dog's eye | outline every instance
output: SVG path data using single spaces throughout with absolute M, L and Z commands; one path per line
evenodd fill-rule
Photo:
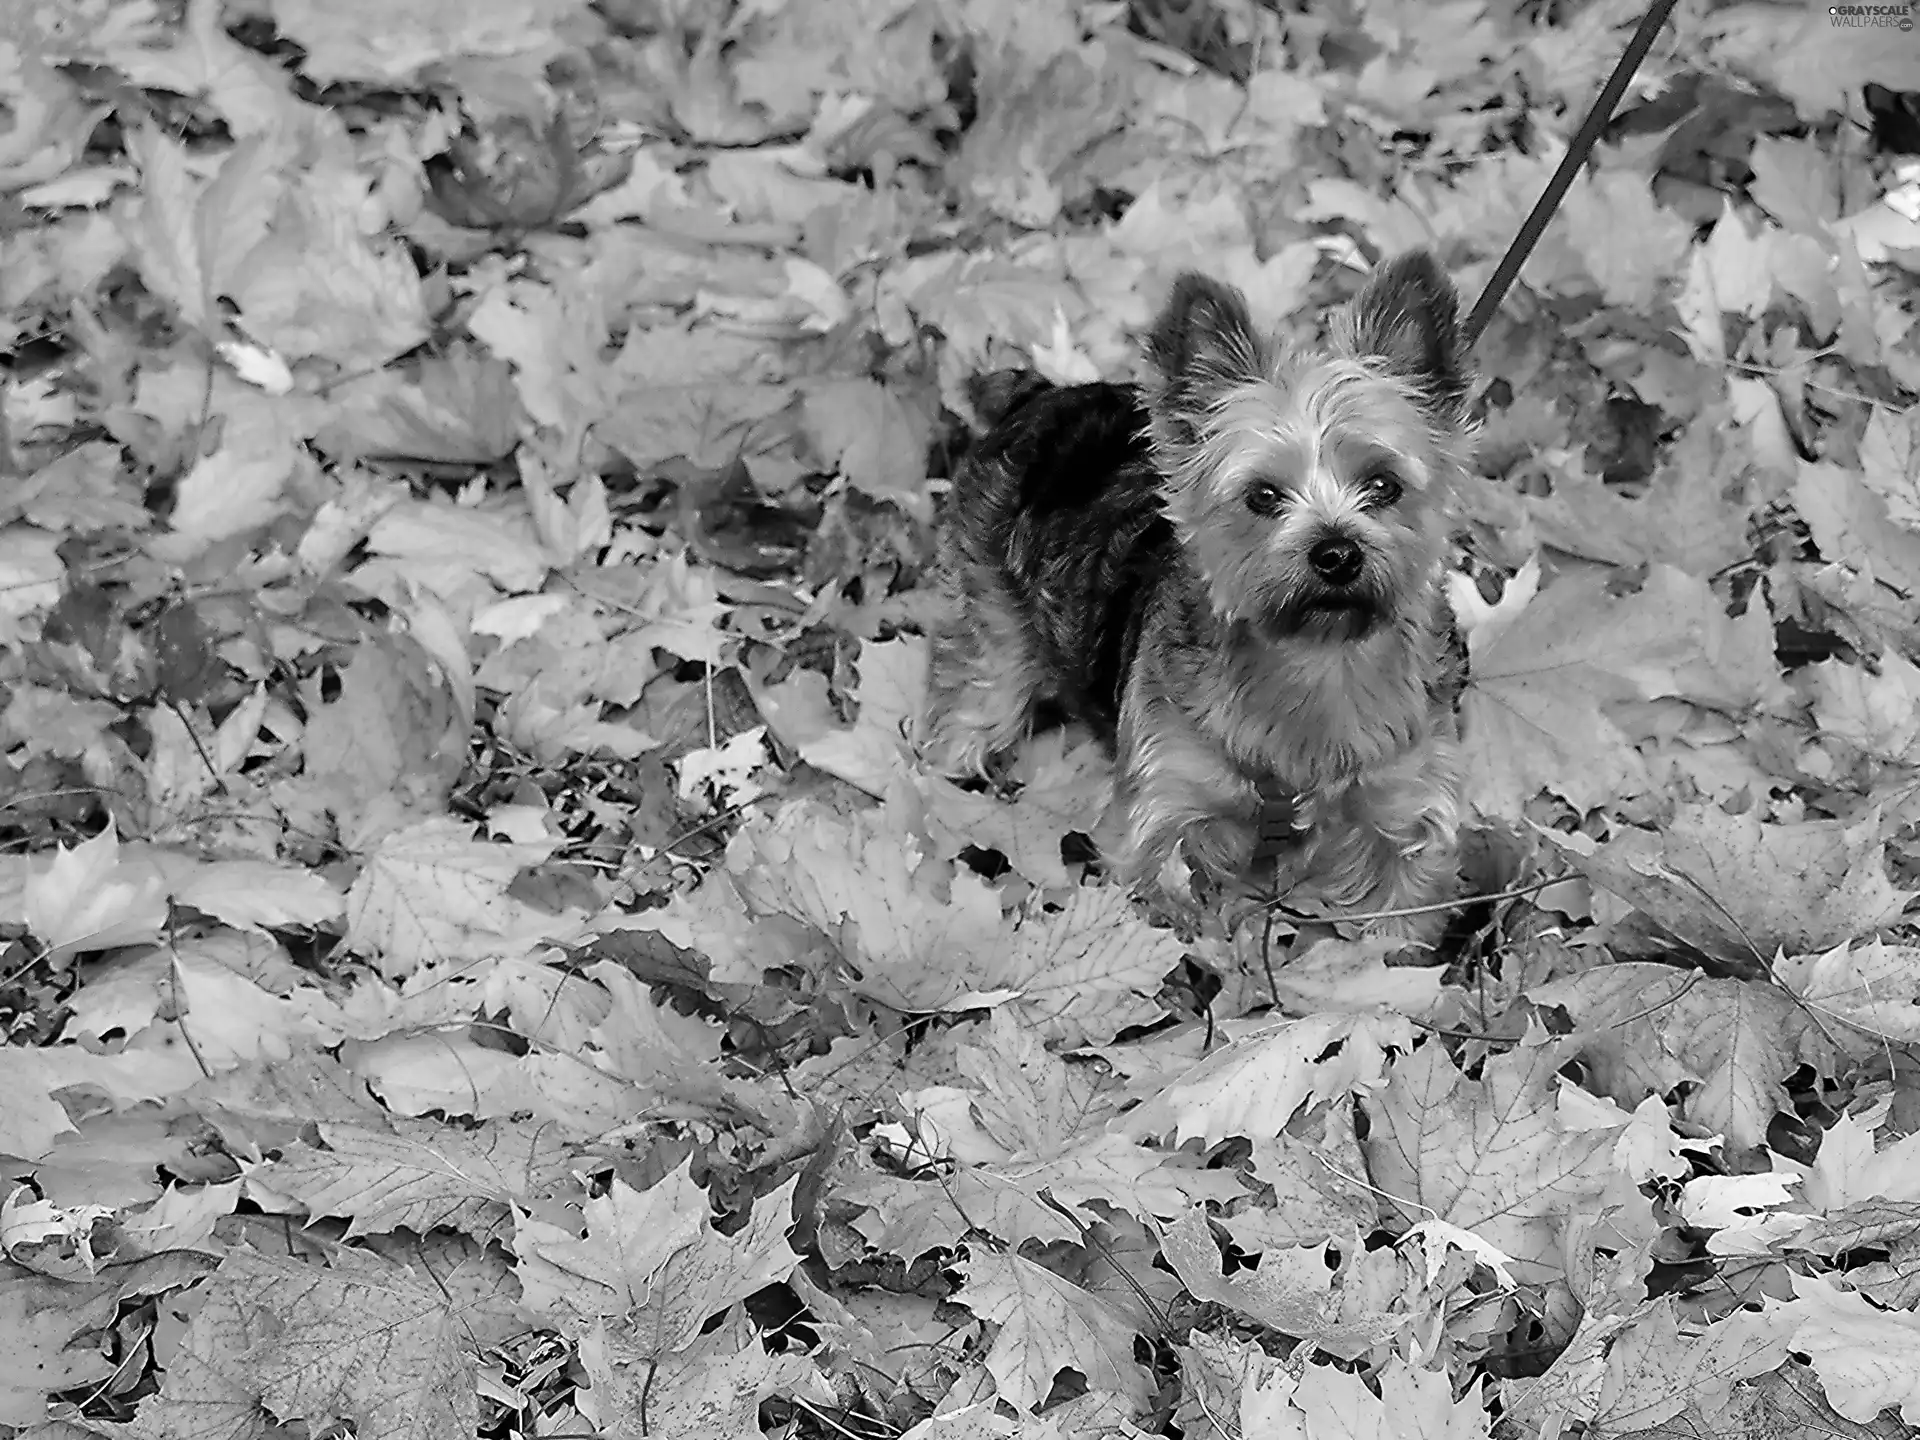
M 1397 477 L 1389 471 L 1374 471 L 1364 479 L 1360 488 L 1367 508 L 1385 508 L 1395 503 L 1403 494 L 1403 486 Z
M 1243 499 L 1248 509 L 1257 515 L 1270 516 L 1278 513 L 1286 505 L 1285 491 L 1270 483 L 1260 482 L 1249 487 L 1244 493 Z

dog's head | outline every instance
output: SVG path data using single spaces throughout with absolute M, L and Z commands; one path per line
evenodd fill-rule
M 1467 373 L 1454 289 L 1429 254 L 1415 251 L 1381 266 L 1334 325 L 1328 345 L 1301 351 L 1282 346 L 1255 326 L 1240 292 L 1193 272 L 1181 275 L 1149 335 L 1147 400 L 1153 445 L 1166 487 L 1166 509 L 1223 618 L 1246 623 L 1273 641 L 1361 642 L 1415 603 L 1426 604 L 1442 560 L 1447 495 L 1464 462 Z

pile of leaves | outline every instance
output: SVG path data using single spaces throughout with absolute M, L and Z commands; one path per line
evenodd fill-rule
M 1920 199 L 1914 34 L 1806 5 L 1682 5 L 1479 348 L 1480 473 L 1460 498 L 1452 598 L 1472 656 L 1461 716 L 1474 816 L 1461 904 L 1436 951 L 1393 955 L 1343 922 L 1285 911 L 1187 940 L 1154 925 L 1097 865 L 1108 761 L 1077 729 L 1040 733 L 991 790 L 926 774 L 902 738 L 923 702 L 931 526 L 970 431 L 966 381 L 1005 364 L 1068 382 L 1133 374 L 1139 331 L 1175 271 L 1197 265 L 1240 286 L 1273 325 L 1309 337 L 1379 255 L 1430 244 L 1471 297 L 1493 268 L 1639 14 L 1636 0 L 9 0 L 0 11 L 0 1119 L 0 1427 L 38 1437 L 901 1436 L 1457 1437 L 1619 1433 L 1895 1435 L 1920 1426 L 1920 948 L 1907 912 L 1920 887 Z

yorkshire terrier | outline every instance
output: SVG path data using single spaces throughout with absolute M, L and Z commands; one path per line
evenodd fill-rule
M 939 573 L 951 604 L 935 631 L 923 752 L 947 774 L 981 773 L 1030 729 L 1038 706 L 1051 701 L 1110 741 L 1116 756 L 1115 802 L 1099 837 L 1110 869 L 1190 916 L 1248 879 L 1256 857 L 1278 850 L 1278 881 L 1334 906 L 1398 911 L 1440 900 L 1455 882 L 1460 770 L 1452 720 L 1460 665 L 1441 585 L 1448 494 L 1466 462 L 1466 363 L 1455 290 L 1429 254 L 1415 251 L 1379 267 L 1319 349 L 1297 351 L 1256 327 L 1240 292 L 1194 272 L 1180 276 L 1148 336 L 1146 384 L 1057 387 L 1034 375 L 989 376 L 976 393 L 991 426 L 955 482 L 941 544 Z M 1432 933 L 1429 925 L 1392 922 L 1377 929 L 1402 938 Z M 1276 815 L 1291 816 L 1289 843 L 1273 845 Z

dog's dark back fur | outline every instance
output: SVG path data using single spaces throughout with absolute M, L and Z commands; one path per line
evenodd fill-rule
M 1060 388 L 1029 372 L 997 372 L 990 395 L 1004 398 L 958 483 L 979 487 L 954 500 L 952 518 L 973 563 L 992 566 L 1021 603 L 1053 671 L 1073 692 L 1054 697 L 1110 736 L 1154 581 L 1184 562 L 1163 512 L 1161 483 L 1146 436 L 1148 417 L 1134 386 L 1101 383 Z

